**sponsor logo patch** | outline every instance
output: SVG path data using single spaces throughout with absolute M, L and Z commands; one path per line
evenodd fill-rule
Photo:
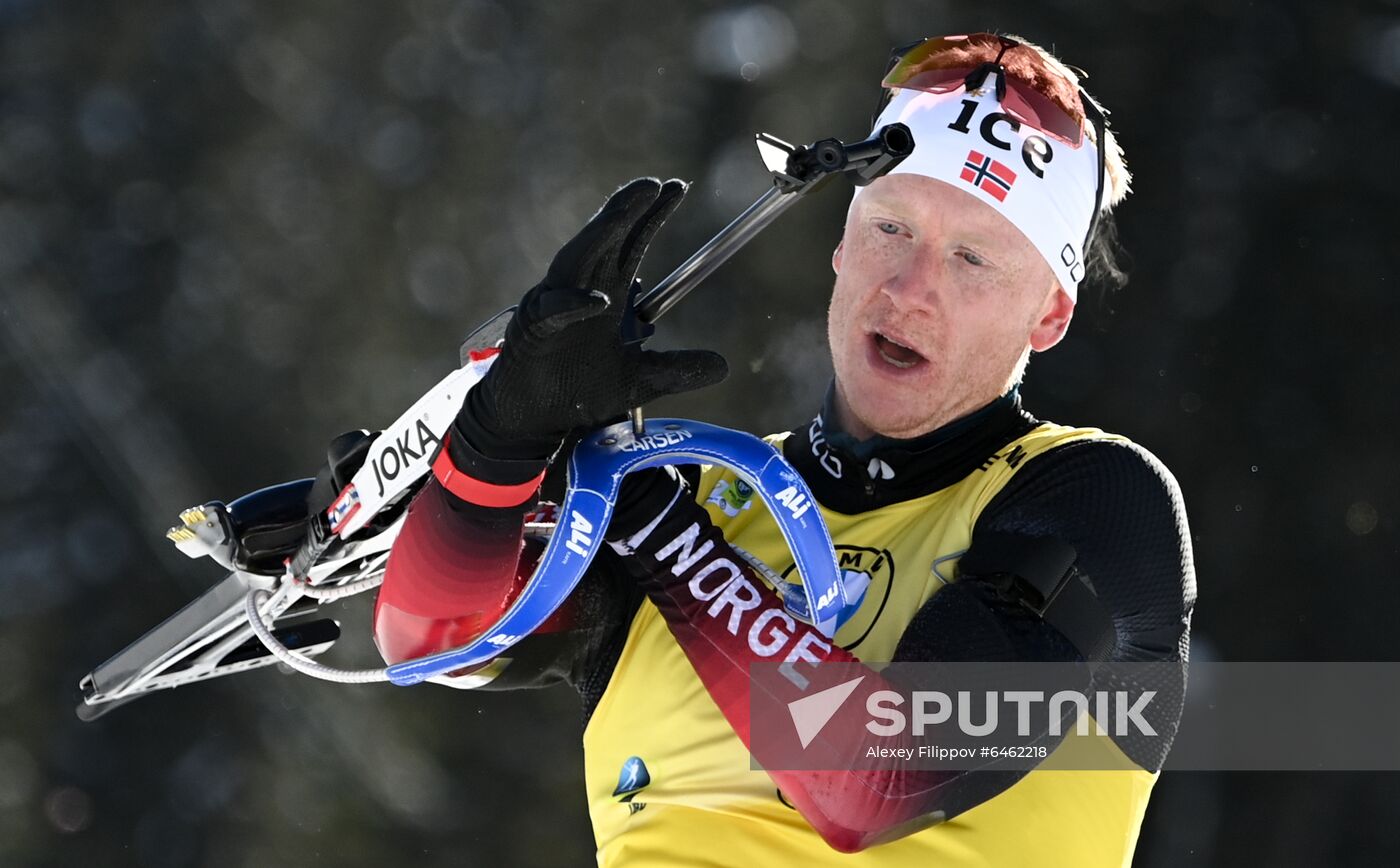
M 650 773 L 644 761 L 639 756 L 631 756 L 624 762 L 619 773 L 619 781 L 612 795 L 620 802 L 629 805 L 629 814 L 635 814 L 646 808 L 646 803 L 634 801 L 635 797 L 651 783 Z
M 720 480 L 715 485 L 706 502 L 716 506 L 727 516 L 732 518 L 737 516 L 739 512 L 751 508 L 755 492 L 753 488 L 742 480 L 734 480 L 732 483 L 726 480 Z

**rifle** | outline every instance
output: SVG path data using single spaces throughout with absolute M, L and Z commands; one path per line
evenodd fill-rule
M 804 581 L 805 617 L 830 637 L 857 603 L 845 594 L 828 534 L 818 512 L 800 505 L 814 501 L 804 482 L 772 447 L 747 434 L 683 419 L 646 419 L 637 407 L 628 421 L 586 434 L 569 454 L 567 494 L 557 511 L 527 518 L 527 530 L 549 539 L 532 579 L 500 620 L 468 645 L 380 669 L 342 670 L 313 660 L 331 648 L 341 635 L 338 623 L 319 614 L 324 604 L 377 588 L 413 496 L 425 482 L 435 451 L 472 385 L 483 377 L 514 309 L 507 309 L 475 329 L 462 344 L 459 368 L 446 376 L 376 437 L 360 431 L 331 443 L 331 470 L 358 468 L 328 508 L 305 517 L 303 541 L 280 575 L 250 571 L 236 563 L 241 532 L 250 517 L 303 512 L 313 479 L 261 489 L 227 504 L 215 501 L 185 510 L 167 536 L 190 558 L 210 557 L 228 573 L 211 588 L 81 679 L 78 717 L 88 721 L 149 693 L 281 662 L 293 670 L 328 680 L 352 683 L 387 681 L 402 685 L 431 681 L 471 688 L 489 679 L 481 674 L 453 674 L 495 658 L 540 625 L 575 588 L 601 542 L 623 475 L 647 467 L 705 461 L 730 466 L 764 498 L 785 536 Z M 842 175 L 860 187 L 885 174 L 913 151 L 913 137 L 904 124 L 892 124 L 849 146 L 832 137 L 797 147 L 762 132 L 755 141 L 773 184 L 759 198 L 650 291 L 632 294 L 625 339 L 640 342 L 654 334 L 654 323 L 790 207 Z

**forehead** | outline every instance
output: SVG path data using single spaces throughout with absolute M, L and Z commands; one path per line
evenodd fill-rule
M 993 243 L 1038 257 L 1033 244 L 1007 217 L 972 193 L 940 180 L 912 173 L 883 175 L 866 187 L 853 203 L 852 214 L 884 211 L 927 230 L 956 230 L 964 236 L 974 236 L 985 243 Z
M 857 204 L 863 203 L 899 211 L 910 217 L 926 217 L 958 222 L 970 221 L 980 226 L 993 227 L 1004 225 L 1008 229 L 1015 231 L 1014 225 L 990 205 L 979 200 L 974 193 L 961 190 L 946 182 L 918 174 L 903 173 L 882 176 L 871 183 L 857 199 Z

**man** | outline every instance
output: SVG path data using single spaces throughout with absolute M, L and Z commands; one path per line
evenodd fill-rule
M 1065 335 L 1087 265 L 1104 264 L 1105 212 L 1125 196 L 1128 178 L 1118 147 L 1072 73 L 1036 46 L 1008 37 L 977 34 L 924 41 L 903 53 L 884 82 L 892 94 L 875 125 L 903 121 L 914 133 L 916 149 L 896 170 L 857 193 L 836 251 L 828 333 L 836 377 L 812 424 L 770 439 L 811 486 L 838 549 L 868 582 L 859 610 L 829 643 L 787 605 L 792 561 L 765 510 L 730 472 L 708 467 L 700 475 L 651 470 L 628 478 L 607 536 L 611 546 L 565 606 L 542 629 L 461 683 L 501 690 L 568 681 L 584 699 L 587 789 L 601 864 L 1128 865 L 1163 750 L 1115 743 L 1135 770 L 1027 773 L 809 772 L 751 770 L 748 665 L 766 660 L 773 642 L 802 643 L 820 661 L 1185 661 L 1195 588 L 1185 516 L 1175 479 L 1149 452 L 1114 434 L 1036 421 L 1020 407 L 1018 385 L 1030 352 L 1050 349 Z M 571 431 L 614 422 L 631 407 L 720 381 L 724 360 L 707 351 L 649 352 L 621 340 L 625 302 L 647 244 L 684 195 L 684 184 L 641 179 L 621 188 L 555 259 L 544 281 L 524 296 L 488 376 L 468 397 L 393 550 L 375 613 L 376 641 L 391 662 L 420 656 L 476 638 L 508 607 L 538 556 L 541 544 L 524 533 L 549 461 Z M 726 589 L 739 604 L 720 612 L 691 580 L 723 561 L 733 570 Z M 1074 567 L 1051 589 L 1034 572 L 1038 554 L 1069 551 Z M 1179 705 L 1155 722 L 1174 733 Z

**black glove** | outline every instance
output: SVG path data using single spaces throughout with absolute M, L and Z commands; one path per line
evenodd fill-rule
M 615 421 L 631 409 L 663 396 L 686 392 L 719 382 L 728 374 L 724 358 L 716 353 L 699 349 L 664 352 L 642 350 L 638 342 L 624 344 L 622 334 L 623 313 L 641 260 L 653 236 L 678 205 L 686 190 L 685 182 L 637 178 L 613 194 L 586 226 L 557 253 L 543 282 L 526 293 L 507 328 L 503 350 L 482 382 L 471 390 L 454 424 L 456 435 L 448 441 L 452 457 L 461 469 L 481 468 L 482 459 L 537 463 L 553 454 L 571 429 L 595 427 Z M 458 437 L 464 437 L 477 452 L 457 448 Z

